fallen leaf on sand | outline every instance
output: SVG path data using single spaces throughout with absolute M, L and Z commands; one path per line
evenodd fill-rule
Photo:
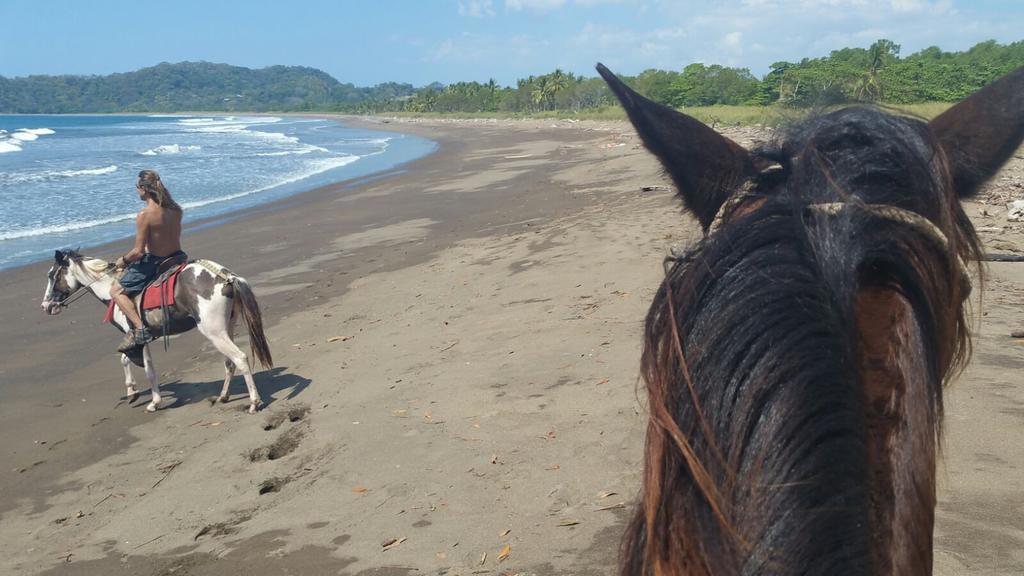
M 407 417 L 407 410 L 405 409 L 398 409 L 392 411 L 392 415 L 396 417 L 400 417 L 403 418 Z
M 545 470 L 551 471 L 558 470 L 560 469 L 560 465 L 556 464 L 554 464 L 554 465 L 546 467 Z
M 493 454 L 491 459 L 490 462 L 492 464 L 497 464 L 498 462 L 498 458 L 497 454 Z
M 508 535 L 511 531 L 511 529 L 506 529 L 499 535 L 502 537 L 504 537 Z
M 608 384 L 609 380 L 608 378 L 605 378 L 598 382 L 598 385 Z
M 498 561 L 500 562 L 506 559 L 510 555 L 511 551 L 511 546 L 507 544 L 501 551 L 497 557 Z
M 487 557 L 487 552 L 484 552 L 481 557 L 479 563 L 479 565 L 483 565 L 486 561 Z
M 563 520 L 558 523 L 559 528 L 560 527 L 564 527 L 573 526 L 580 524 L 580 522 L 576 520 L 572 520 L 566 519 L 568 520 Z
M 617 495 L 617 493 L 612 491 L 603 491 L 597 494 L 598 499 L 603 499 L 609 497 L 613 495 Z
M 351 336 L 334 336 L 327 339 L 327 343 L 332 343 L 340 341 L 343 342 L 348 340 L 352 338 Z
M 382 542 L 382 551 L 386 551 L 397 546 L 406 541 L 407 537 L 403 537 L 396 539 L 392 538 Z
M 615 509 L 624 508 L 626 503 L 622 502 L 618 502 L 620 503 L 599 508 L 595 511 L 605 511 Z
M 357 487 L 352 488 L 352 492 L 357 493 L 365 493 L 370 491 L 370 489 L 361 486 L 357 486 Z

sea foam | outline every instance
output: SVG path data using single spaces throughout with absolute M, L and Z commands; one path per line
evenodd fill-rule
M 185 208 L 194 208 L 231 200 L 267 191 L 280 186 L 297 182 L 329 170 L 345 166 L 359 160 L 362 156 L 352 155 L 317 160 L 309 163 L 304 170 L 285 177 L 270 184 L 253 189 L 217 197 L 181 204 Z
M 114 173 L 118 170 L 118 166 L 113 165 L 103 167 L 74 170 L 46 171 L 38 172 L 24 172 L 6 173 L 0 172 L 0 184 L 20 184 L 78 177 L 85 176 L 96 176 Z M 0 150 L 4 144 L 0 143 Z
M 0 240 L 7 240 L 67 232 L 89 228 L 130 220 L 136 217 L 136 213 L 129 213 L 110 217 L 97 219 L 72 222 L 62 224 L 32 228 L 20 230 L 14 230 L 0 231 Z
M 203 147 L 196 145 L 187 145 L 183 146 L 178 144 L 172 144 L 170 145 L 162 145 L 139 153 L 140 155 L 151 156 L 166 154 L 178 154 L 184 152 L 191 152 L 200 151 Z

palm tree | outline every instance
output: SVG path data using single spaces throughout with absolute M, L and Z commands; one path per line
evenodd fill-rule
M 546 98 L 550 108 L 555 108 L 555 98 L 559 92 L 566 90 L 569 86 L 572 78 L 559 69 L 556 69 L 554 72 L 548 75 L 547 85 L 548 91 Z
M 869 62 L 868 67 L 857 83 L 855 90 L 855 96 L 862 100 L 877 101 L 883 97 L 883 88 L 879 74 L 880 70 L 887 64 L 888 60 L 898 57 L 900 46 L 890 40 L 882 39 L 872 44 L 868 51 Z
M 541 76 L 536 79 L 533 84 L 533 88 L 531 92 L 531 98 L 533 105 L 539 107 L 537 108 L 545 111 L 550 89 L 548 83 L 548 76 Z
M 488 111 L 497 111 L 497 103 L 496 98 L 497 86 L 496 81 L 491 77 L 485 86 L 488 95 L 487 98 L 487 105 Z

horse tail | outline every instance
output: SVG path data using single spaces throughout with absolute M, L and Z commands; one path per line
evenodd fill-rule
M 268 342 L 264 333 L 260 308 L 250 286 L 244 278 L 237 276 L 233 276 L 232 281 L 236 298 L 235 306 L 241 309 L 250 337 L 250 344 L 252 353 L 265 369 L 273 368 L 273 362 Z

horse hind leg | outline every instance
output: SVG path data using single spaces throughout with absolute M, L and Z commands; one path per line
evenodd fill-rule
M 225 377 L 221 393 L 218 398 L 220 402 L 225 403 L 229 401 L 230 391 L 229 393 L 230 384 L 235 372 L 235 363 L 231 358 L 226 356 L 224 361 L 225 369 Z M 233 341 L 234 318 L 232 317 L 229 321 L 227 328 L 227 337 Z
M 220 395 L 218 396 L 218 400 L 222 403 L 228 403 L 230 395 L 229 391 L 230 384 L 235 372 L 235 366 L 233 361 L 229 358 L 225 358 L 224 362 L 225 368 L 225 377 Z
M 227 358 L 227 362 L 231 362 L 237 370 L 241 372 L 246 382 L 250 400 L 249 413 L 254 414 L 259 408 L 261 401 L 245 353 L 232 341 L 227 328 L 229 321 L 220 326 L 213 326 L 201 324 L 197 327 L 217 349 Z
M 139 395 L 133 375 L 131 371 L 131 362 L 127 355 L 121 353 L 120 361 L 125 375 L 126 397 L 130 405 L 138 399 Z
M 147 344 L 143 349 L 143 357 L 146 376 L 150 386 L 151 394 L 151 401 L 146 408 L 147 412 L 156 412 L 161 401 L 161 397 L 155 369 L 153 363 L 149 347 Z

